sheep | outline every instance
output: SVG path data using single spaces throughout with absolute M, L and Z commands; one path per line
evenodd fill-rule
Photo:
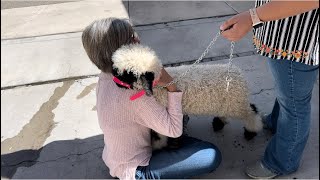
M 226 81 L 228 65 L 224 64 L 202 64 L 193 66 L 191 71 L 181 78 L 176 82 L 177 88 L 183 92 L 182 105 L 183 113 L 190 115 L 210 115 L 215 116 L 212 123 L 214 131 L 221 130 L 227 122 L 227 118 L 237 119 L 243 121 L 245 128 L 245 136 L 248 140 L 253 138 L 262 128 L 262 120 L 257 111 L 256 107 L 249 102 L 249 93 L 247 85 L 243 75 L 238 67 L 231 67 L 230 72 L 231 81 L 228 90 Z M 114 53 L 112 58 L 114 71 L 113 72 L 114 76 L 131 84 L 133 89 L 140 90 L 144 88 L 146 95 L 152 95 L 156 98 L 158 102 L 165 106 L 167 105 L 167 92 L 165 88 L 152 88 L 153 81 L 159 79 L 161 70 L 163 66 L 156 54 L 151 48 L 137 44 L 123 46 Z M 175 79 L 188 70 L 192 65 L 183 65 L 181 66 L 165 68 L 168 73 Z M 163 147 L 166 141 L 163 140 L 164 136 L 159 135 L 163 145 L 155 145 L 159 148 Z
M 260 116 L 256 113 L 254 108 L 249 102 L 249 95 L 247 85 L 239 68 L 233 67 L 231 70 L 230 76 L 232 79 L 227 92 L 226 87 L 227 65 L 215 64 L 211 64 L 207 65 L 195 65 L 190 72 L 176 83 L 179 90 L 183 91 L 182 105 L 184 114 L 195 115 L 213 115 L 221 118 L 222 121 L 226 122 L 224 118 L 229 118 L 242 120 L 247 131 L 254 132 L 261 130 L 262 125 Z M 190 68 L 190 65 L 184 65 L 182 66 L 166 68 L 167 72 L 174 78 L 176 78 Z M 167 94 L 165 89 L 153 89 L 154 97 L 163 105 L 167 105 Z

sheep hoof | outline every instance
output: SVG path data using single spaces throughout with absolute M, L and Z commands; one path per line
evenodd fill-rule
M 254 113 L 258 114 L 258 110 L 256 106 L 257 105 L 251 104 L 250 105 L 250 106 L 253 112 L 256 112 Z
M 244 135 L 246 140 L 250 140 L 254 138 L 257 134 L 256 132 L 249 131 L 245 128 L 244 127 L 245 132 L 244 130 Z
M 212 122 L 212 124 L 214 132 L 215 132 L 219 131 L 223 129 L 225 124 L 219 117 L 215 117 Z

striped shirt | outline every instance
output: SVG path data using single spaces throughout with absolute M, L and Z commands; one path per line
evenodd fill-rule
M 254 45 L 258 53 L 264 56 L 275 59 L 285 59 L 289 60 L 303 63 L 309 65 L 318 65 L 319 63 L 319 8 L 301 14 L 283 19 L 268 22 L 264 22 L 262 26 L 253 30 L 254 35 L 253 40 Z M 255 7 L 261 6 L 271 0 L 256 0 Z

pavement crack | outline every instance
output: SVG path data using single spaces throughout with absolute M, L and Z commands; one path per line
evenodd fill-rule
M 239 13 L 239 12 L 226 2 L 223 2 L 237 13 Z
M 12 89 L 20 87 L 35 86 L 40 85 L 49 84 L 67 81 L 76 80 L 86 79 L 96 77 L 100 74 L 91 74 L 93 75 L 89 75 L 77 76 L 71 77 L 45 81 L 29 83 L 25 84 L 21 84 L 9 86 L 1 87 L 1 90 L 5 90 Z M 227 55 L 220 55 L 222 56 L 217 56 L 204 58 L 201 62 L 201 63 L 206 62 L 210 62 L 227 59 L 230 57 Z M 182 65 L 188 65 L 194 63 L 195 60 L 196 62 L 196 59 L 192 60 L 189 60 L 181 62 L 164 64 L 164 67 L 172 67 Z M 246 52 L 243 52 L 234 54 L 235 57 L 242 57 L 255 55 L 257 53 L 254 51 L 250 51 Z
M 90 143 L 102 141 L 103 143 L 104 139 L 102 135 L 102 138 L 94 139 L 96 140 L 91 140 Z M 87 143 L 87 142 L 79 142 L 78 145 L 88 144 Z
M 69 154 L 65 156 L 60 157 L 52 160 L 40 161 L 36 162 L 41 164 L 45 163 L 59 161 L 59 160 L 68 158 L 74 156 L 82 156 L 90 153 L 94 151 L 99 150 L 105 147 L 103 145 L 102 147 L 98 147 L 90 150 L 83 153 L 77 153 Z
M 34 163 L 41 164 L 46 163 L 59 161 L 59 160 L 68 158 L 74 156 L 82 156 L 90 153 L 94 151 L 99 150 L 105 147 L 103 145 L 102 147 L 98 147 L 90 150 L 83 153 L 78 153 L 70 154 L 60 157 L 59 157 L 55 159 L 43 161 L 39 161 L 35 160 L 38 158 L 31 160 L 27 160 L 21 161 L 17 163 L 13 164 L 3 165 L 1 163 L 1 167 L 13 167 L 21 165 L 25 163 Z
M 168 21 L 162 22 L 150 23 L 138 25 L 134 25 L 135 28 L 147 27 L 149 26 L 166 25 L 163 27 L 159 27 L 155 29 L 161 29 L 165 28 L 169 26 L 180 27 L 180 26 L 184 26 L 186 25 L 178 24 L 176 23 L 183 23 L 181 22 L 190 23 L 190 21 L 192 25 L 200 24 L 204 24 L 208 22 L 200 22 L 192 23 L 193 21 L 198 20 L 208 20 L 212 19 L 215 20 L 221 18 L 231 17 L 237 14 L 238 13 L 228 13 L 230 14 L 220 15 L 204 17 L 194 18 L 178 20 Z M 138 29 L 141 30 L 143 29 Z
M 254 93 L 251 93 L 251 95 L 256 95 L 260 94 L 265 91 L 275 90 L 273 89 L 275 88 L 265 88 L 267 89 L 262 89 L 258 92 Z

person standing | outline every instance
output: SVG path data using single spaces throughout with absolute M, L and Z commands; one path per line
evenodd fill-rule
M 255 8 L 249 10 L 234 16 L 222 24 L 220 28 L 223 31 L 222 36 L 231 41 L 237 41 L 244 37 L 249 31 L 253 29 L 253 42 L 258 54 L 268 59 L 268 63 L 275 82 L 275 87 L 276 97 L 273 109 L 271 113 L 263 118 L 264 125 L 274 133 L 265 150 L 263 158 L 257 162 L 248 166 L 245 171 L 248 176 L 252 178 L 273 178 L 280 175 L 286 175 L 297 171 L 309 135 L 311 115 L 311 100 L 313 87 L 318 75 L 319 67 L 319 1 L 284 1 L 256 0 Z

